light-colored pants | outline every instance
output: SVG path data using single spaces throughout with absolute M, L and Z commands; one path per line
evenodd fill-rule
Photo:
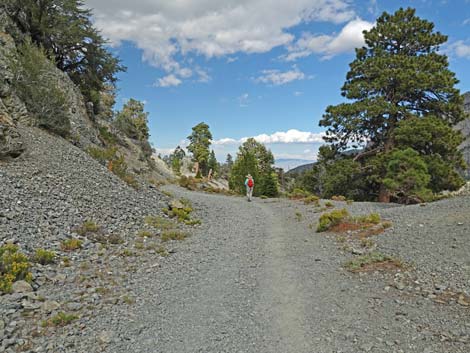
M 253 192 L 253 187 L 246 186 L 247 193 L 247 197 L 249 201 L 251 201 Z

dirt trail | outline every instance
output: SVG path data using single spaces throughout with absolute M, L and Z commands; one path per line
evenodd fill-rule
M 119 327 L 114 327 L 121 338 L 108 346 L 108 352 L 149 352 L 180 353 L 191 352 L 316 353 L 339 352 L 345 353 L 362 352 L 469 352 L 468 343 L 440 340 L 436 332 L 443 331 L 457 318 L 459 309 L 437 306 L 431 301 L 407 296 L 388 286 L 391 278 L 378 273 L 364 276 L 349 273 L 341 267 L 350 255 L 341 252 L 333 238 L 315 232 L 309 225 L 317 223 L 318 215 L 308 207 L 289 201 L 255 199 L 253 203 L 247 203 L 244 199 L 190 192 L 174 187 L 168 187 L 176 196 L 191 199 L 203 222 L 189 240 L 175 245 L 175 252 L 158 270 L 136 283 L 138 298 L 136 305 L 125 311 Z M 465 323 L 460 320 L 455 326 L 468 331 L 468 319 Z M 300 221 L 296 213 L 302 213 Z

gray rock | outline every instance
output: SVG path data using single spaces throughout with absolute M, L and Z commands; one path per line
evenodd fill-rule
M 58 302 L 50 300 L 46 300 L 43 304 L 42 302 L 41 308 L 43 311 L 48 312 L 48 313 L 58 309 L 60 306 L 60 304 Z
M 25 293 L 32 292 L 33 290 L 32 286 L 27 282 L 23 280 L 21 280 L 13 283 L 12 288 L 13 293 Z
M 4 116 L 1 115 L 1 108 L 0 111 L 0 160 L 4 159 L 17 158 L 24 152 L 25 148 L 21 135 L 17 129 L 13 124 L 9 124 Z M 1 105 L 1 99 L 0 102 Z
M 98 342 L 101 344 L 106 345 L 112 342 L 114 333 L 110 331 L 102 331 L 98 336 Z
M 82 309 L 84 305 L 78 302 L 70 302 L 65 305 L 68 310 L 73 311 L 78 311 Z

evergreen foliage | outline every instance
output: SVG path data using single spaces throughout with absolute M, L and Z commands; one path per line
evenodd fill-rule
M 218 173 L 220 169 L 219 164 L 216 158 L 214 150 L 212 150 L 209 156 L 208 163 L 208 169 L 211 170 L 212 170 L 213 175 L 219 174 Z
M 244 194 L 246 190 L 244 183 L 247 174 L 251 174 L 255 180 L 254 195 L 257 196 L 263 195 L 273 197 L 277 196 L 279 192 L 279 188 L 276 174 L 273 167 L 274 161 L 274 157 L 271 151 L 267 150 L 265 146 L 251 137 L 241 145 L 230 174 L 229 183 L 230 189 L 240 194 Z
M 192 132 L 190 136 L 188 136 L 190 143 L 187 148 L 193 155 L 194 161 L 199 163 L 199 172 L 206 176 L 209 170 L 208 165 L 210 154 L 209 148 L 211 144 L 212 135 L 207 124 L 202 122 L 192 128 Z M 201 175 L 195 176 L 200 177 Z
M 181 173 L 181 169 L 182 161 L 183 159 L 186 155 L 185 151 L 179 146 L 177 146 L 173 153 L 169 155 L 169 164 L 173 171 L 178 175 Z
M 91 21 L 91 11 L 85 8 L 83 0 L 3 0 L 0 6 L 0 10 L 4 10 L 23 35 L 17 36 L 15 30 L 11 33 L 19 43 L 29 36 L 34 44 L 45 49 L 58 68 L 67 73 L 74 83 L 79 86 L 86 99 L 94 103 L 96 114 L 99 106 L 100 92 L 104 90 L 106 84 L 114 85 L 117 73 L 125 70 L 116 57 L 106 49 L 106 42 Z
M 385 160 L 406 159 L 409 167 L 416 168 L 415 173 L 420 176 L 424 171 L 421 167 L 421 162 L 427 163 L 434 168 L 438 165 L 443 165 L 450 171 L 450 176 L 441 175 L 430 181 L 430 188 L 436 192 L 446 188 L 453 189 L 461 184 L 454 171 L 461 163 L 456 149 L 460 138 L 457 133 L 452 134 L 449 129 L 451 125 L 463 119 L 462 100 L 455 86 L 458 82 L 454 73 L 449 70 L 447 57 L 439 52 L 439 46 L 446 42 L 447 37 L 434 30 L 434 24 L 415 16 L 415 9 L 400 9 L 393 14 L 384 13 L 378 18 L 375 26 L 369 31 L 364 31 L 366 46 L 356 50 L 356 58 L 350 65 L 345 84 L 342 88 L 342 95 L 353 102 L 328 107 L 319 125 L 327 128 L 325 140 L 331 143 L 335 151 L 341 152 L 351 148 L 364 148 L 354 158 L 360 165 L 366 176 L 371 193 L 377 195 L 380 201 L 388 202 L 392 193 L 397 193 L 396 184 L 390 182 L 390 178 L 396 177 L 399 184 L 403 175 L 391 171 L 387 164 L 376 163 Z M 409 132 L 417 122 L 423 131 L 415 137 Z M 439 144 L 426 143 L 426 138 L 438 136 Z M 418 154 L 413 164 L 410 159 L 415 155 L 406 150 L 412 147 Z M 400 191 L 416 193 L 416 187 L 405 187 Z M 415 181 L 420 185 L 426 178 L 419 178 Z M 396 148 L 402 148 L 403 152 L 396 152 Z
M 387 188 L 392 192 L 394 197 L 404 203 L 408 203 L 409 200 L 414 201 L 415 198 L 420 201 L 424 201 L 432 197 L 431 191 L 427 189 L 430 179 L 427 166 L 425 162 L 416 151 L 411 148 L 403 150 L 395 150 L 388 154 L 386 166 L 387 173 L 383 181 Z
M 120 129 L 125 135 L 132 139 L 143 141 L 147 140 L 149 136 L 148 121 L 148 113 L 144 111 L 144 103 L 141 102 L 132 98 L 131 98 L 124 105 L 121 111 L 117 113 L 115 123 L 116 127 Z
M 10 59 L 10 66 L 13 72 L 13 77 L 12 84 L 17 94 L 25 104 L 28 110 L 38 122 L 38 126 L 53 132 L 63 137 L 69 136 L 71 127 L 70 120 L 64 112 L 68 110 L 67 100 L 63 91 L 57 78 L 49 73 L 54 69 L 54 64 L 48 59 L 46 51 L 43 48 L 37 47 L 27 40 L 25 43 L 18 46 L 18 57 Z

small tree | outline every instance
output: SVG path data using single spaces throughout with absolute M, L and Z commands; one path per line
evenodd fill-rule
M 148 118 L 148 113 L 144 111 L 144 103 L 137 100 L 131 98 L 124 105 L 121 111 L 117 113 L 115 124 L 117 128 L 130 138 L 141 141 L 147 141 L 149 137 Z
M 211 170 L 212 170 L 212 175 L 214 175 L 218 173 L 220 168 L 219 169 L 219 164 L 216 158 L 214 150 L 212 150 L 209 157 L 208 162 L 208 169 Z
M 226 161 L 225 165 L 226 163 L 228 173 L 230 173 L 231 170 L 233 166 L 234 162 L 233 163 L 233 158 L 231 154 L 227 154 Z
M 181 169 L 182 161 L 183 159 L 186 155 L 185 151 L 179 146 L 177 146 L 177 147 L 174 151 L 169 157 L 169 162 L 174 172 L 178 175 L 181 173 Z
M 248 138 L 240 147 L 230 175 L 229 184 L 230 188 L 235 191 L 243 194 L 245 191 L 244 181 L 247 174 L 251 174 L 255 181 L 254 195 L 277 196 L 279 188 L 276 175 L 273 167 L 274 161 L 274 155 L 263 145 L 252 138 Z
M 199 169 L 197 177 L 201 177 L 200 173 L 207 176 L 208 170 L 208 162 L 210 154 L 209 150 L 210 144 L 211 146 L 212 135 L 207 124 L 203 123 L 200 123 L 192 128 L 192 134 L 188 138 L 190 142 L 187 148 L 193 155 L 194 161 L 199 163 Z

